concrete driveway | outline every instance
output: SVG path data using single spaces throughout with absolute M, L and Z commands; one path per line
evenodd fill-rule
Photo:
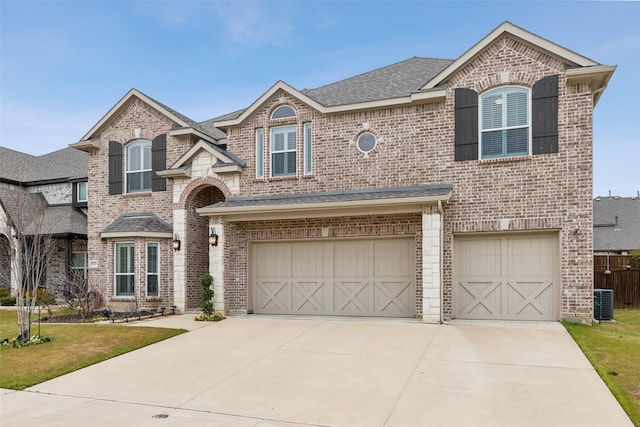
M 580 426 L 629 426 L 633 425 L 562 326 L 557 323 L 528 323 L 456 322 L 446 325 L 426 325 L 414 321 L 275 318 L 253 316 L 233 318 L 217 323 L 197 323 L 188 314 L 149 321 L 142 325 L 188 327 L 190 332 L 18 392 L 3 390 L 1 397 L 1 426 L 65 426 L 76 425 L 121 426 L 254 426 L 263 427 L 324 426 Z

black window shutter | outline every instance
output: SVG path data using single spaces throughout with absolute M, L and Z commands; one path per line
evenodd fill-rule
M 551 75 L 540 80 L 533 85 L 532 92 L 532 149 L 533 154 L 558 153 L 558 75 Z
M 122 145 L 116 141 L 109 141 L 109 195 L 122 194 Z
M 161 134 L 154 138 L 152 142 L 152 168 L 153 172 L 152 177 L 152 190 L 153 192 L 166 190 L 166 179 L 156 174 L 157 171 L 161 171 L 166 169 L 166 134 Z
M 478 95 L 475 91 L 465 88 L 455 88 L 455 161 L 478 160 Z

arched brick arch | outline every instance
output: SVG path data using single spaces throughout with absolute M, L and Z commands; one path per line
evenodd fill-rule
M 226 198 L 232 195 L 227 186 L 220 180 L 216 178 L 212 177 L 207 177 L 205 178 L 198 178 L 190 182 L 187 186 L 183 191 L 177 204 L 175 204 L 174 209 L 185 209 L 187 201 L 190 195 L 202 187 L 207 186 L 213 186 L 219 189 L 223 194 Z

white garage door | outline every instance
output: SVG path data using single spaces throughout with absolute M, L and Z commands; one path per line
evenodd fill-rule
M 454 241 L 454 284 L 453 288 L 454 306 L 454 317 L 462 319 L 539 320 L 557 320 L 559 316 L 559 262 L 557 234 L 503 234 L 499 235 L 470 237 L 455 236 Z
M 413 317 L 415 313 L 415 247 L 414 238 L 393 239 L 358 239 L 323 241 L 289 242 L 264 242 L 250 244 L 250 285 L 254 313 L 271 314 Z

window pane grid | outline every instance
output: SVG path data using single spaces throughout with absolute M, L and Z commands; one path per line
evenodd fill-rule
M 134 295 L 134 258 L 133 243 L 115 243 L 115 270 L 116 296 L 130 296 Z
M 482 96 L 481 105 L 482 109 L 481 118 L 481 158 L 487 158 L 527 155 L 529 151 L 529 90 L 522 88 L 509 87 L 494 90 Z
M 126 153 L 127 159 L 126 164 L 127 168 L 126 172 L 127 188 L 127 192 L 138 192 L 151 191 L 152 175 L 152 153 L 150 141 L 138 141 L 127 146 Z
M 147 296 L 158 296 L 159 288 L 159 243 L 147 243 L 147 275 L 146 279 L 147 287 Z
M 296 126 L 285 126 L 271 129 L 271 176 L 290 176 L 296 174 L 297 153 L 296 148 L 297 137 Z

